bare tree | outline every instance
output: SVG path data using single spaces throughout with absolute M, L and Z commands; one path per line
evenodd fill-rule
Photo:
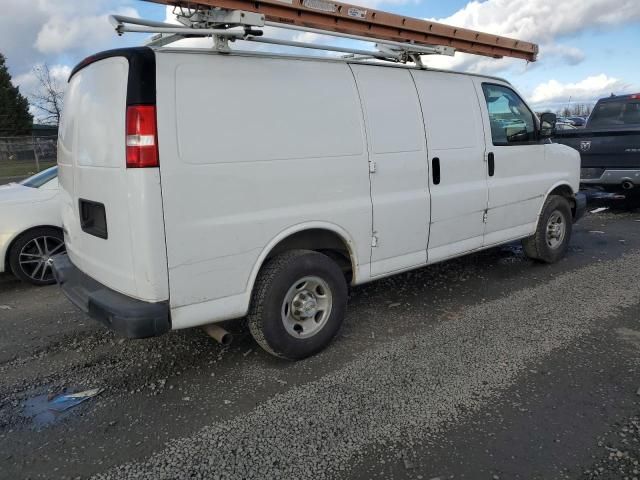
M 64 89 L 57 79 L 53 76 L 48 65 L 44 64 L 34 67 L 33 71 L 39 85 L 39 90 L 30 95 L 31 104 L 40 112 L 39 119 L 43 124 L 59 125 L 63 104 Z
M 556 114 L 560 117 L 568 117 L 572 116 L 587 117 L 591 114 L 593 108 L 593 104 L 574 104 L 570 107 L 566 106 L 556 110 Z

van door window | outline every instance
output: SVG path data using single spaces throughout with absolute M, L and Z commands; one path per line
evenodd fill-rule
M 536 125 L 533 114 L 526 105 L 512 89 L 503 86 L 491 84 L 482 84 L 489 115 L 493 145 L 506 145 L 519 144 L 536 141 Z

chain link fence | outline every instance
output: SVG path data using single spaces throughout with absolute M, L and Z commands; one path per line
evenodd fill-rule
M 57 136 L 53 135 L 47 136 L 34 136 L 0 137 L 0 184 L 4 184 L 12 182 L 19 181 L 56 164 L 57 144 Z

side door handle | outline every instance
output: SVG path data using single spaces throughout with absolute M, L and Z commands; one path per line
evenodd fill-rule
M 488 153 L 488 176 L 493 177 L 495 173 L 495 159 L 494 154 L 495 153 L 492 152 Z
M 437 156 L 432 159 L 432 168 L 433 184 L 436 185 L 440 184 L 441 179 L 440 164 L 440 160 Z

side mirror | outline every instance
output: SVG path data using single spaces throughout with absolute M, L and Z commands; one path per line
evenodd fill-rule
M 540 117 L 540 138 L 549 138 L 555 133 L 555 129 L 557 120 L 557 116 L 553 113 L 548 112 L 544 113 Z

